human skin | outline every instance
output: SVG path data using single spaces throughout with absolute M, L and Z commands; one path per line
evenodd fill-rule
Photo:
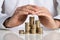
M 37 9 L 38 11 L 34 14 L 38 15 L 40 21 L 46 28 L 51 29 L 56 29 L 60 27 L 60 20 L 57 20 L 53 19 L 52 15 L 51 17 L 51 14 L 47 8 L 43 7 L 37 7 L 36 11 Z
M 51 13 L 46 9 L 48 8 L 42 7 L 41 8 L 41 9 L 37 14 L 39 17 L 41 23 L 47 28 L 51 29 L 55 29 L 59 28 L 60 24 L 60 21 L 58 20 L 54 20 L 52 16 L 51 17 Z
M 55 29 L 59 28 L 60 24 L 60 21 L 58 20 L 54 20 L 51 15 L 51 14 L 47 8 L 43 7 L 39 7 L 35 5 L 24 5 L 26 6 L 19 7 L 17 8 L 13 15 L 10 19 L 5 21 L 4 23 L 5 27 L 9 28 L 16 27 L 19 25 L 21 25 L 23 22 L 24 24 L 24 22 L 29 14 L 33 15 L 37 15 L 38 16 L 41 23 L 47 28 L 51 29 Z
M 22 24 L 26 19 L 29 14 L 32 14 L 33 15 L 36 11 L 37 13 L 36 6 L 32 5 L 24 5 L 26 6 L 18 7 L 15 12 L 10 19 L 5 21 L 4 23 L 5 27 L 10 28 L 15 27 Z

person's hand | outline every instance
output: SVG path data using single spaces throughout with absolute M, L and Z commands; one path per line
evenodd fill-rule
M 55 22 L 58 27 L 60 28 L 60 20 L 54 19 Z
M 22 24 L 26 19 L 27 17 L 27 15 L 32 14 L 33 14 L 39 10 L 35 10 L 37 9 L 36 6 L 32 5 L 24 5 L 26 6 L 18 7 L 11 18 L 7 19 L 4 23 L 5 27 L 12 28 L 10 27 L 15 27 Z
M 58 21 L 54 21 L 53 17 L 52 17 L 50 12 L 45 8 L 43 7 L 38 8 L 41 9 L 36 13 L 39 17 L 40 22 L 46 27 L 50 29 L 56 29 L 60 27 L 55 23 Z

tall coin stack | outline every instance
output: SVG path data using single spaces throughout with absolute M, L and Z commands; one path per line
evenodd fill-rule
M 28 34 L 30 33 L 30 28 L 29 23 L 25 23 L 25 33 Z
M 36 25 L 34 19 L 34 18 L 35 17 L 31 16 L 29 21 L 30 25 L 30 33 L 32 34 L 36 34 Z

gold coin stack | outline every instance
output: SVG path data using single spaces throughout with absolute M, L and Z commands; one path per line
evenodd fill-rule
M 38 20 L 35 21 L 36 25 L 36 33 L 41 34 L 43 33 L 43 30 L 41 26 L 40 28 L 40 21 Z
M 34 17 L 30 17 L 29 24 L 30 22 L 30 33 L 32 34 L 36 34 L 36 23 L 35 25 Z
M 30 28 L 29 23 L 25 23 L 25 33 L 28 34 L 30 33 Z
M 30 17 L 29 22 L 30 23 L 26 22 L 25 25 L 25 34 L 42 34 L 43 32 L 43 30 L 40 26 L 40 21 L 39 20 L 35 20 L 34 17 Z

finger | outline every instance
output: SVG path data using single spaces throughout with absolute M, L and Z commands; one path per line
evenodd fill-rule
M 40 16 L 45 16 L 47 15 L 43 12 L 42 12 L 36 15 Z
M 38 7 L 34 5 L 25 5 L 27 6 L 18 7 L 17 10 L 18 11 L 22 10 L 25 11 L 29 12 L 29 14 L 36 14 L 33 12 L 35 12 L 39 11 L 39 7 Z M 25 8 L 26 8 L 26 9 L 25 10 Z
M 37 10 L 40 10 L 35 7 L 30 5 L 31 6 L 27 6 L 26 8 L 35 12 L 39 11 Z
M 40 14 L 51 15 L 49 11 L 43 10 L 39 10 L 41 11 L 36 12 L 36 14 Z
M 46 9 L 48 8 L 42 7 L 39 8 L 42 9 Z
M 28 12 L 24 11 L 19 11 L 18 14 L 21 15 L 28 15 Z
M 14 15 L 15 13 L 15 15 L 18 14 L 23 14 L 25 12 L 23 11 L 19 10 L 21 11 L 15 11 Z M 27 13 L 26 12 L 26 14 L 27 14 Z
M 43 12 L 44 13 L 37 14 L 40 18 L 40 16 L 49 17 L 53 17 L 50 15 L 46 14 Z
M 29 13 L 27 14 L 34 14 L 35 12 L 26 8 L 25 8 L 20 11 L 25 11 Z
M 22 6 L 15 9 L 18 10 L 18 11 L 27 6 Z
M 27 5 L 34 8 L 39 9 L 40 7 L 36 5 Z
M 45 13 L 43 14 L 47 13 L 45 10 L 39 10 L 39 11 L 35 13 L 38 14 Z
M 15 11 L 14 15 L 15 14 L 17 13 L 21 15 L 33 14 L 34 14 L 34 11 L 24 8 L 18 11 Z
M 19 7 L 15 10 L 19 10 L 18 11 L 24 8 L 26 8 L 34 11 L 38 11 L 39 7 L 34 5 L 26 5 L 24 6 Z

